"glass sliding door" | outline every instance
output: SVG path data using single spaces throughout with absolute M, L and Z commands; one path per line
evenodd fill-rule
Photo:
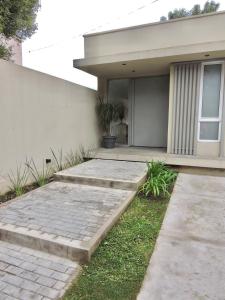
M 200 99 L 199 113 L 198 136 L 198 142 L 220 142 L 221 129 L 222 113 L 223 94 L 224 76 L 224 62 L 210 62 L 208 63 L 203 63 L 202 66 L 201 78 Z

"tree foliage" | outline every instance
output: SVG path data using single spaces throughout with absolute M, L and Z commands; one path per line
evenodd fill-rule
M 163 15 L 160 19 L 160 21 L 163 21 L 179 18 L 190 16 L 203 14 L 212 12 L 216 12 L 219 9 L 220 3 L 216 3 L 215 1 L 207 1 L 204 5 L 203 9 L 200 8 L 202 7 L 198 4 L 194 5 L 192 9 L 190 10 L 186 10 L 185 8 L 175 9 L 174 10 L 169 12 L 168 14 L 168 18 L 164 16 Z
M 14 38 L 18 38 L 22 40 L 31 37 L 34 32 L 35 32 L 37 28 L 37 24 L 35 23 L 36 17 L 39 7 L 39 0 L 0 0 L 0 35 L 5 39 Z M 10 56 L 10 49 L 7 48 L 6 44 L 1 41 L 0 44 L 1 49 L 0 52 L 0 58 L 8 59 Z M 6 55 L 4 54 L 9 53 Z
M 4 44 L 0 44 L 0 58 L 7 60 L 9 60 L 12 54 L 11 48 L 6 47 Z

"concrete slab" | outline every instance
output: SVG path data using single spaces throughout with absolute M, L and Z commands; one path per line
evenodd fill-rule
M 8 299 L 32 300 L 57 299 L 63 295 L 66 289 L 71 282 L 73 280 L 79 275 L 81 268 L 77 263 L 66 259 L 51 255 L 38 251 L 0 241 L 0 299 L 4 300 Z
M 94 159 L 79 165 L 62 171 L 55 174 L 56 180 L 67 181 L 83 184 L 123 189 L 132 190 L 136 190 L 144 182 L 146 177 L 147 169 L 146 163 L 134 162 L 122 161 L 108 160 Z
M 206 168 L 225 169 L 225 160 L 223 157 L 203 156 L 179 155 L 172 154 L 166 153 L 166 148 L 159 148 L 137 147 L 131 147 L 127 146 L 127 147 L 122 146 L 122 147 L 118 146 L 118 147 L 111 149 L 100 148 L 92 151 L 90 157 L 100 159 L 116 160 L 140 162 L 144 162 L 154 160 L 159 160 L 164 162 L 169 165 L 179 166 L 200 167 Z
M 194 194 L 190 196 L 190 194 L 174 193 L 174 195 L 168 210 L 167 216 L 162 227 L 162 232 L 169 233 L 174 236 L 180 236 L 186 239 L 210 241 L 208 242 L 225 246 L 225 196 L 220 198 Z
M 0 239 L 6 241 L 14 243 L 53 254 L 82 262 L 88 261 L 91 255 L 108 231 L 114 224 L 129 204 L 135 195 L 133 191 L 122 190 L 60 182 L 54 182 L 35 190 L 0 206 Z
M 173 299 L 192 300 L 207 299 L 224 300 L 225 290 L 225 213 L 225 178 L 220 177 L 184 174 L 179 174 L 159 236 L 142 288 L 138 296 L 138 300 L 166 300 Z
M 187 194 L 204 195 L 215 199 L 218 198 L 225 198 L 225 179 L 224 177 L 214 176 L 202 176 L 190 174 L 180 174 L 180 175 L 177 180 L 175 188 L 176 193 L 183 194 Z
M 168 300 L 172 299 L 181 300 L 209 300 L 224 300 L 225 290 L 225 269 L 224 248 L 218 247 L 205 243 L 188 240 L 178 240 L 165 237 L 161 237 L 159 238 L 146 275 L 144 285 L 137 299 L 140 300 Z

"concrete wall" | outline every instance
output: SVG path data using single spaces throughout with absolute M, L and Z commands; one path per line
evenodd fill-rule
M 99 139 L 98 128 L 95 110 L 96 102 L 96 92 L 90 89 L 38 72 L 7 62 L 0 60 L 0 163 L 0 176 L 6 175 L 11 169 L 15 170 L 17 166 L 25 162 L 26 158 L 32 158 L 36 161 L 38 165 L 42 165 L 42 160 L 50 157 L 50 146 L 56 151 L 62 148 L 65 153 L 71 149 L 76 150 L 82 145 L 86 148 L 97 147 Z
M 145 51 L 174 47 L 175 49 L 179 46 L 190 46 L 195 45 L 195 48 L 198 47 L 200 52 L 204 43 L 212 43 L 225 41 L 224 29 L 225 23 L 225 12 L 220 12 L 218 13 L 208 14 L 204 15 L 173 20 L 166 22 L 160 22 L 118 30 L 110 31 L 101 33 L 86 35 L 85 38 L 85 58 L 96 57 L 126 53 Z M 179 52 L 178 49 L 174 53 Z
M 220 155 L 220 142 L 197 142 L 197 146 L 196 144 L 197 150 L 196 149 L 198 157 L 199 156 L 214 157 L 219 157 Z

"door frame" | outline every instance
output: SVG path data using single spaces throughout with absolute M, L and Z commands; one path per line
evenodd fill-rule
M 135 79 L 131 79 L 129 80 L 128 95 L 128 146 L 132 146 L 134 143 L 134 116 L 135 98 Z
M 223 108 L 224 88 L 224 83 L 225 65 L 223 60 L 215 60 L 217 61 L 203 62 L 201 65 L 201 70 L 200 77 L 201 75 L 200 84 L 199 107 L 198 120 L 198 126 L 197 141 L 201 143 L 201 142 L 210 143 L 221 143 L 221 133 L 222 129 L 223 113 Z M 221 65 L 221 74 L 220 76 L 221 80 L 220 85 L 220 93 L 219 112 L 219 116 L 215 118 L 213 118 L 201 117 L 203 101 L 203 94 L 204 74 L 204 67 L 207 65 Z M 218 139 L 216 140 L 201 140 L 200 137 L 200 123 L 203 122 L 217 122 L 219 123 L 218 134 Z

